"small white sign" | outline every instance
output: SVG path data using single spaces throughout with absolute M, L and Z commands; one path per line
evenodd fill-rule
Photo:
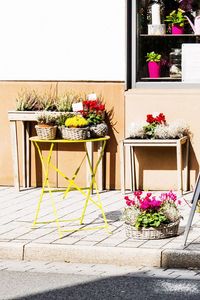
M 73 103 L 72 106 L 73 112 L 83 111 L 81 110 L 83 110 L 83 106 L 82 102 L 77 102 L 79 103 Z
M 97 99 L 97 95 L 94 93 L 90 94 L 87 95 L 87 100 L 91 100 L 89 101 L 96 100 Z
M 200 83 L 200 44 L 196 44 L 192 43 L 194 44 L 182 44 L 182 82 L 187 83 Z

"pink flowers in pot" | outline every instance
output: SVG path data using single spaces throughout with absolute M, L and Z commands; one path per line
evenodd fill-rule
M 164 193 L 159 194 L 161 195 L 155 196 L 149 192 L 135 191 L 132 197 L 126 196 L 124 197 L 127 206 L 124 211 L 123 218 L 125 222 L 134 226 L 138 229 L 143 227 L 147 228 L 152 227 L 157 228 L 163 224 L 168 224 L 172 222 L 175 222 L 180 219 L 180 215 L 179 211 L 177 207 L 182 201 L 178 200 L 176 194 L 171 191 Z

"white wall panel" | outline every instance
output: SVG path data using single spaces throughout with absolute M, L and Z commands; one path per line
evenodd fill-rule
M 116 81 L 125 79 L 125 0 L 0 0 L 0 80 L 111 80 Z

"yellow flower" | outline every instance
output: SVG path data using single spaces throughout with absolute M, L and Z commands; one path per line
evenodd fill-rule
M 83 117 L 78 115 L 73 117 L 67 118 L 67 120 L 65 122 L 65 126 L 68 127 L 74 127 L 76 128 L 79 127 L 77 128 L 82 127 L 86 127 L 88 125 L 88 121 Z

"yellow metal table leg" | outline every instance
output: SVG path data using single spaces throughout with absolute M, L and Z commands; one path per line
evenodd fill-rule
M 50 196 L 52 206 L 54 215 L 55 217 L 55 222 L 56 222 L 60 238 L 61 236 L 62 238 L 62 232 L 60 226 L 59 220 L 55 204 L 51 190 L 49 183 L 49 171 L 50 163 L 52 155 L 54 144 L 52 141 L 49 152 L 47 158 L 47 162 L 45 167 L 45 165 L 44 158 L 42 154 L 39 146 L 37 142 L 34 142 L 38 151 L 40 159 L 44 173 L 44 177 L 41 194 L 40 197 L 36 211 L 35 220 L 34 218 L 33 226 L 35 226 L 37 222 L 38 217 L 40 210 L 40 208 L 42 201 L 44 193 L 44 190 L 47 185 Z
M 92 165 L 90 159 L 89 153 L 88 153 L 86 145 L 85 144 L 85 149 L 88 162 L 91 174 L 92 179 L 90 185 L 89 189 L 84 205 L 80 221 L 81 225 L 82 224 L 84 219 L 86 210 L 88 205 L 89 200 L 90 200 L 101 210 L 105 225 L 105 228 L 108 228 L 108 224 L 103 207 L 97 185 L 95 177 L 96 175 L 99 164 L 102 159 L 104 152 L 106 144 L 106 141 L 104 141 L 99 157 L 93 171 Z M 91 200 L 91 195 L 93 187 L 95 187 L 96 193 L 98 198 L 97 202 L 92 199 Z

